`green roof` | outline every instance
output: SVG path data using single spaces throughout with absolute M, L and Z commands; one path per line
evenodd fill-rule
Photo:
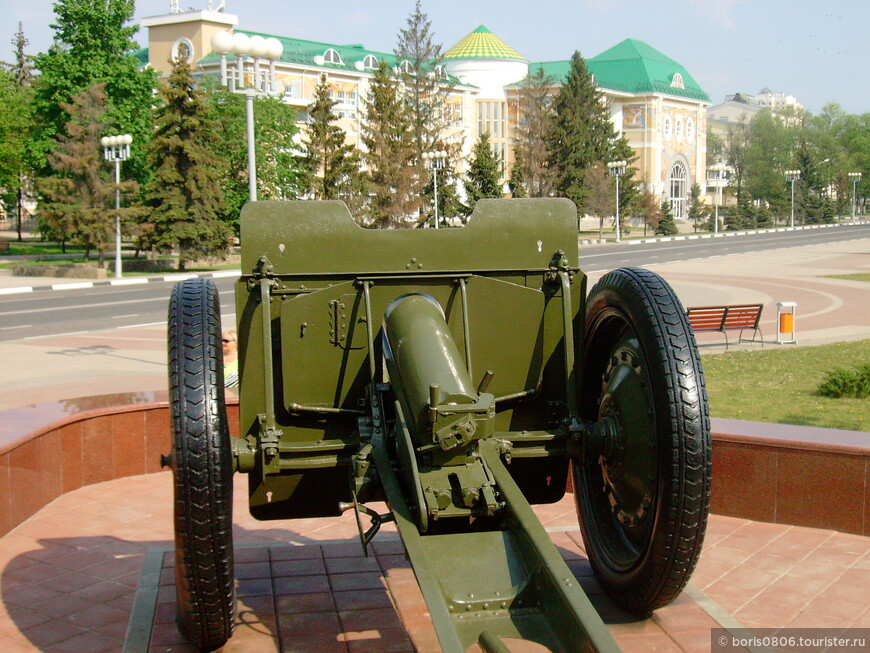
M 481 25 L 445 52 L 444 59 L 502 59 L 526 61 L 526 59 L 483 25 Z
M 596 56 L 586 60 L 587 67 L 595 79 L 596 85 L 601 88 L 632 93 L 660 93 L 709 102 L 710 98 L 683 66 L 647 44 L 635 39 L 627 39 Z M 551 76 L 560 81 L 566 78 L 570 70 L 570 60 L 549 62 L 529 63 L 530 74 L 536 72 L 539 67 L 543 67 L 545 74 Z

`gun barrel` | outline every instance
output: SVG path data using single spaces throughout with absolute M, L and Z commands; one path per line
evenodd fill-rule
M 408 294 L 395 299 L 387 308 L 384 320 L 384 351 L 391 382 L 402 404 L 406 419 L 413 424 L 412 433 L 416 439 L 428 429 L 429 409 L 447 403 L 462 405 L 477 402 L 478 395 L 467 371 L 464 360 L 453 338 L 441 307 L 433 297 L 422 294 Z

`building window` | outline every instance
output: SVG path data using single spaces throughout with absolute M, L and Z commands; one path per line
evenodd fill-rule
M 174 44 L 171 51 L 173 60 L 176 61 L 181 61 L 190 64 L 193 62 L 194 50 L 192 43 L 188 38 L 179 38 Z
M 669 141 L 672 136 L 672 120 L 670 115 L 665 115 L 663 120 L 662 127 L 663 135 L 664 139 Z
M 439 65 L 435 67 L 435 77 L 439 79 L 447 79 L 448 75 L 444 66 L 443 65 Z
M 373 55 L 367 55 L 363 61 L 363 65 L 364 69 L 373 70 L 379 68 L 379 63 L 377 58 Z
M 687 142 L 691 144 L 695 138 L 695 125 L 693 117 L 689 117 L 686 122 L 686 138 Z
M 676 161 L 671 168 L 669 176 L 669 187 L 671 208 L 674 218 L 685 218 L 686 214 L 688 190 L 688 174 L 685 166 L 682 162 Z
M 681 117 L 676 117 L 674 125 L 674 137 L 677 142 L 682 142 L 683 136 L 683 121 Z
M 335 49 L 329 48 L 324 55 L 324 61 L 327 63 L 342 65 L 343 62 L 338 52 Z
M 400 69 L 401 73 L 406 75 L 410 75 L 412 76 L 417 74 L 410 62 L 405 60 L 400 63 Z
M 684 84 L 683 79 L 680 73 L 674 73 L 670 86 L 674 88 L 683 89 L 685 88 Z

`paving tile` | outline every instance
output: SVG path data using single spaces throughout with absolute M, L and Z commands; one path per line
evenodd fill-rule
M 344 591 L 333 592 L 331 595 L 334 602 L 335 609 L 339 611 L 381 608 L 394 608 L 390 593 L 385 589 L 370 589 L 368 590 Z
M 326 573 L 326 567 L 323 559 L 319 557 L 315 558 L 307 558 L 276 560 L 271 561 L 272 576 L 277 577 L 298 576 L 321 575 Z
M 306 593 L 284 595 L 276 595 L 274 598 L 275 610 L 278 615 L 288 615 L 302 613 L 333 612 L 336 608 L 331 591 L 322 592 Z
M 284 595 L 317 593 L 330 591 L 329 583 L 325 575 L 317 576 L 303 576 L 272 578 L 273 592 L 276 595 Z
M 115 639 L 104 635 L 92 632 L 87 632 L 65 640 L 47 649 L 50 653 L 56 652 L 59 653 L 98 653 L 118 650 L 119 641 Z
M 387 608 L 344 610 L 338 613 L 339 618 L 342 628 L 345 633 L 352 631 L 362 631 L 375 629 L 394 628 L 402 628 L 402 623 L 398 614 L 394 608 L 391 606 Z
M 349 573 L 330 575 L 329 582 L 333 591 L 361 590 L 366 589 L 376 589 L 384 587 L 384 577 L 378 572 L 373 573 L 367 572 L 361 573 Z
M 350 653 L 414 653 L 414 647 L 405 630 L 401 629 L 390 629 L 370 630 L 352 633 L 345 636 Z
M 358 573 L 361 572 L 380 572 L 381 568 L 378 559 L 372 555 L 368 557 L 329 557 L 325 559 L 326 570 L 328 574 Z

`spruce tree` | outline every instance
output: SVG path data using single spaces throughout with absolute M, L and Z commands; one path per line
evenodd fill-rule
M 345 142 L 345 132 L 338 124 L 338 117 L 333 110 L 337 102 L 330 97 L 326 75 L 322 73 L 320 81 L 315 90 L 314 102 L 309 108 L 310 121 L 306 125 L 305 133 L 307 144 L 306 172 L 307 186 L 317 200 L 347 198 L 358 185 L 356 181 L 359 176 L 360 158 L 354 146 Z
M 377 227 L 408 227 L 417 223 L 416 215 L 422 205 L 419 190 L 419 185 L 424 171 L 417 153 L 411 123 L 406 105 L 402 99 L 397 81 L 392 77 L 390 68 L 385 62 L 373 74 L 368 95 L 364 100 L 365 112 L 361 137 L 366 149 L 364 157 L 367 167 L 367 183 L 370 200 L 368 208 L 370 225 Z
M 523 180 L 529 197 L 548 197 L 553 189 L 553 174 L 548 165 L 549 151 L 546 138 L 552 114 L 551 105 L 552 101 L 551 94 L 555 81 L 552 77 L 545 74 L 541 65 L 535 71 L 530 73 L 519 86 L 517 101 L 517 123 L 515 131 L 516 137 L 514 150 L 515 156 L 514 168 Z
M 553 102 L 554 115 L 547 132 L 546 139 L 549 152 L 548 165 L 555 177 L 555 187 L 559 194 L 572 200 L 579 206 L 583 205 L 586 197 L 585 174 L 594 163 L 609 161 L 613 153 L 612 143 L 617 135 L 610 120 L 600 91 L 596 88 L 585 61 L 578 51 L 571 57 L 570 70 Z
M 473 147 L 464 185 L 468 202 L 468 212 L 472 212 L 477 201 L 484 198 L 498 198 L 502 196 L 502 185 L 500 181 L 500 162 L 497 155 L 493 152 L 488 132 L 484 131 L 480 135 Z
M 449 155 L 442 169 L 438 170 L 437 176 L 438 182 L 438 216 L 442 227 L 446 219 L 459 217 L 463 220 L 467 212 L 466 208 L 459 199 L 456 184 L 456 174 Z M 423 189 L 423 196 L 426 200 L 426 213 L 424 217 L 425 222 L 434 224 L 434 182 L 435 176 L 433 171 L 428 171 L 429 178 Z
M 528 191 L 526 185 L 524 168 L 525 168 L 523 149 L 514 149 L 514 160 L 508 181 L 508 187 L 513 198 L 523 198 L 528 197 Z
M 660 207 L 660 218 L 655 229 L 655 234 L 668 236 L 678 234 L 678 229 L 674 220 L 671 208 L 670 200 L 665 197 L 663 197 Z
M 702 221 L 707 213 L 707 210 L 703 199 L 701 196 L 701 190 L 698 183 L 693 183 L 690 190 L 690 195 L 688 201 L 688 217 L 692 222 L 694 231 L 697 232 L 700 226 Z
M 155 131 L 147 152 L 147 160 L 154 172 L 145 192 L 151 211 L 150 218 L 155 246 L 166 249 L 177 243 L 179 250 L 179 269 L 184 269 L 188 263 L 202 257 L 225 255 L 230 230 L 220 218 L 225 211 L 219 178 L 220 170 L 212 156 L 216 131 L 200 92 L 197 88 L 188 62 L 177 59 L 174 63 L 167 84 L 159 89 L 162 102 L 155 110 Z

